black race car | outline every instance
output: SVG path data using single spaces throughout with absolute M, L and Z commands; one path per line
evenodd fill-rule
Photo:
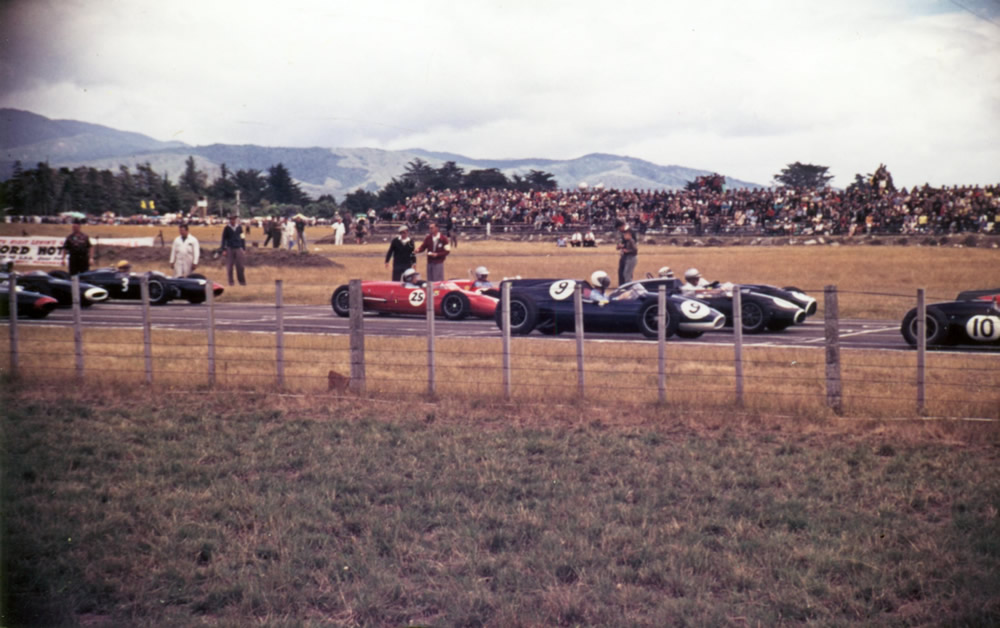
M 56 298 L 59 307 L 72 307 L 72 283 L 70 279 L 63 279 L 41 271 L 31 271 L 26 273 L 17 275 L 17 285 L 21 286 L 30 291 Z M 81 281 L 79 285 L 81 307 L 88 307 L 98 302 L 105 301 L 108 297 L 108 292 L 103 288 Z M 7 281 L 10 273 L 0 273 L 0 281 Z
M 637 282 L 625 285 L 610 293 L 606 299 L 598 298 L 590 283 L 584 280 L 562 279 L 516 279 L 503 282 L 511 284 L 510 299 L 510 326 L 512 334 L 527 334 L 536 329 L 545 334 L 556 334 L 575 330 L 575 317 L 573 295 L 578 283 L 582 288 L 584 326 L 586 331 L 623 332 L 639 332 L 648 337 L 657 337 L 658 295 Z M 683 330 L 685 337 L 693 337 L 705 331 L 721 328 L 724 322 L 723 314 L 699 302 L 674 295 L 667 299 L 666 336 L 669 337 Z M 496 324 L 502 328 L 502 309 L 498 304 L 495 314 Z
M 205 302 L 205 287 L 209 281 L 203 275 L 193 274 L 186 277 L 169 277 L 157 271 L 149 271 L 144 274 L 148 277 L 149 300 L 152 305 L 161 305 L 176 299 L 183 299 L 193 304 Z M 140 282 L 143 273 L 121 272 L 111 268 L 104 268 L 78 274 L 81 281 L 106 289 L 110 299 L 141 300 Z M 225 289 L 217 283 L 212 283 L 214 296 L 219 297 Z M 49 275 L 68 279 L 68 274 L 63 271 L 50 271 Z
M 926 305 L 925 330 L 927 346 L 938 346 L 956 344 L 1000 345 L 1000 288 L 990 290 L 978 290 L 961 292 L 955 301 Z M 917 346 L 918 332 L 917 308 L 913 308 L 904 316 L 901 326 L 901 332 L 905 340 L 912 346 Z
M 21 318 L 43 319 L 52 311 L 58 307 L 58 302 L 54 298 L 16 286 L 17 316 Z M 0 284 L 0 316 L 10 317 L 10 305 L 9 280 L 7 282 Z
M 817 310 L 816 300 L 796 288 L 787 288 L 783 289 L 763 284 L 740 284 L 740 288 L 743 331 L 747 333 L 760 333 L 766 330 L 781 331 L 794 324 L 800 324 Z M 733 285 L 715 282 L 708 288 L 687 297 L 696 299 L 725 314 L 725 326 L 732 327 L 733 323 L 732 290 Z M 648 278 L 640 281 L 651 292 L 658 290 L 659 285 L 666 285 L 669 294 L 681 294 L 682 279 Z

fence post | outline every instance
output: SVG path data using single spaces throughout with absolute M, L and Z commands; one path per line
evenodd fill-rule
M 742 297 L 740 285 L 734 285 L 732 291 L 734 350 L 735 383 L 736 401 L 737 405 L 741 407 L 744 405 L 743 349 L 742 310 Z
M 350 352 L 351 370 L 350 389 L 360 395 L 364 395 L 366 390 L 365 360 L 364 349 L 363 296 L 360 279 L 351 279 L 349 283 L 350 335 Z
M 12 377 L 16 377 L 18 373 L 18 329 L 16 276 L 16 272 L 10 272 L 8 282 L 8 300 L 10 323 L 9 331 L 10 337 L 10 371 Z
M 427 394 L 432 398 L 436 393 L 435 348 L 435 318 L 433 286 L 431 281 L 425 282 L 425 300 L 428 341 L 428 354 L 427 358 L 428 378 L 428 383 Z
M 921 288 L 917 290 L 917 374 L 917 411 L 918 415 L 924 415 L 926 410 L 925 405 L 925 384 L 926 332 L 926 312 L 925 289 Z
M 77 379 L 82 382 L 84 375 L 84 363 L 82 329 L 82 313 L 79 280 L 79 276 L 75 275 L 71 278 L 72 311 L 73 315 L 73 327 L 74 347 L 76 374 Z
M 838 415 L 842 414 L 843 408 L 840 356 L 839 345 L 839 317 L 837 288 L 833 284 L 824 287 L 825 332 L 827 405 Z
M 143 274 L 140 279 L 140 289 L 142 302 L 143 324 L 143 333 L 144 351 L 146 380 L 147 384 L 152 384 L 153 380 L 151 345 L 151 330 L 150 311 L 149 288 L 149 279 L 147 274 Z
M 574 291 L 574 317 L 577 357 L 578 387 L 578 393 L 581 400 L 584 398 L 585 390 L 584 355 L 584 330 L 582 300 L 582 285 L 577 282 Z
M 662 405 L 666 403 L 666 334 L 667 306 L 666 285 L 660 285 L 658 290 L 657 331 L 658 357 L 658 387 L 659 401 Z
M 504 393 L 504 399 L 508 401 L 511 397 L 511 344 L 510 321 L 510 289 L 511 285 L 508 281 L 501 284 L 501 295 L 502 345 L 502 377 Z
M 213 285 L 211 281 L 206 281 L 205 290 L 205 296 L 208 309 L 207 330 L 207 355 L 208 381 L 209 387 L 214 387 L 216 383 L 216 376 L 215 315 L 214 296 Z
M 283 279 L 275 279 L 275 286 L 276 328 L 276 371 L 278 388 L 283 391 L 286 383 L 285 376 L 284 349 L 284 328 L 283 305 Z

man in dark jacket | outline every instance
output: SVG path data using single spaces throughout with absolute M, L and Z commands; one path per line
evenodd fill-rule
M 233 267 L 236 267 L 237 278 L 241 287 L 246 285 L 244 266 L 245 266 L 245 244 L 242 227 L 239 223 L 237 215 L 233 214 L 229 216 L 229 222 L 224 229 L 221 242 L 221 247 L 226 260 L 227 277 L 229 286 L 234 286 Z
M 414 251 L 415 247 L 415 243 L 409 236 L 408 227 L 404 225 L 399 228 L 397 236 L 393 238 L 385 257 L 385 264 L 387 268 L 391 259 L 392 263 L 392 281 L 399 281 L 404 271 L 414 266 L 416 262 L 416 257 Z

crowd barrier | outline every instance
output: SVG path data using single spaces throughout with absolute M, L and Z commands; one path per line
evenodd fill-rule
M 7 325 L 8 377 L 14 382 L 27 378 L 78 382 L 126 382 L 180 389 L 222 388 L 360 396 L 375 399 L 437 399 L 444 396 L 519 403 L 652 404 L 656 405 L 860 417 L 1000 419 L 1000 354 L 928 351 L 921 329 L 919 345 L 912 351 L 842 350 L 837 287 L 825 286 L 822 301 L 824 335 L 821 347 L 764 347 L 746 341 L 740 322 L 740 290 L 733 290 L 735 321 L 732 345 L 672 341 L 664 337 L 665 290 L 659 291 L 660 334 L 655 342 L 590 340 L 583 329 L 580 286 L 575 293 L 576 332 L 557 341 L 539 337 L 512 337 L 506 323 L 490 338 L 453 338 L 436 334 L 432 294 L 427 295 L 426 333 L 422 336 L 390 337 L 366 333 L 359 279 L 349 283 L 351 309 L 348 333 L 290 334 L 286 330 L 282 280 L 276 281 L 272 332 L 252 334 L 218 330 L 211 284 L 207 287 L 202 331 L 153 328 L 147 280 L 142 280 L 142 329 L 108 329 L 83 326 L 77 283 L 74 279 L 73 324 L 60 327 L 29 325 L 12 315 Z M 509 284 L 502 284 L 501 317 L 509 321 Z M 916 307 L 923 313 L 926 299 L 922 289 L 915 296 Z M 884 294 L 885 298 L 914 299 L 914 295 Z

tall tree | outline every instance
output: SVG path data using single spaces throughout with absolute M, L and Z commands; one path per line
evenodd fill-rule
M 463 187 L 471 189 L 504 189 L 510 187 L 510 181 L 499 169 L 494 168 L 472 170 L 464 177 Z
M 526 179 L 532 188 L 540 190 L 551 190 L 556 188 L 557 183 L 553 175 L 550 173 L 533 169 L 529 171 Z
M 237 171 L 233 177 L 233 180 L 241 194 L 241 202 L 250 207 L 259 206 L 264 197 L 264 193 L 267 188 L 267 182 L 262 172 L 255 169 L 241 170 Z
M 294 181 L 289 171 L 281 162 L 269 168 L 267 179 L 267 187 L 265 193 L 265 198 L 274 204 L 292 204 L 301 206 L 307 203 L 309 199 L 301 189 L 298 183 Z
M 189 156 L 185 163 L 185 172 L 180 176 L 179 185 L 183 201 L 190 206 L 194 204 L 197 200 L 206 195 L 207 187 L 208 175 L 197 168 L 195 160 L 193 156 Z
M 421 191 L 425 190 L 431 187 L 436 175 L 435 169 L 418 157 L 406 165 L 402 178 L 404 181 L 412 183 L 416 190 Z
M 781 185 L 788 187 L 810 189 L 824 188 L 834 176 L 826 174 L 829 167 L 810 164 L 804 164 L 796 162 L 787 166 L 778 174 L 774 176 L 774 180 Z

